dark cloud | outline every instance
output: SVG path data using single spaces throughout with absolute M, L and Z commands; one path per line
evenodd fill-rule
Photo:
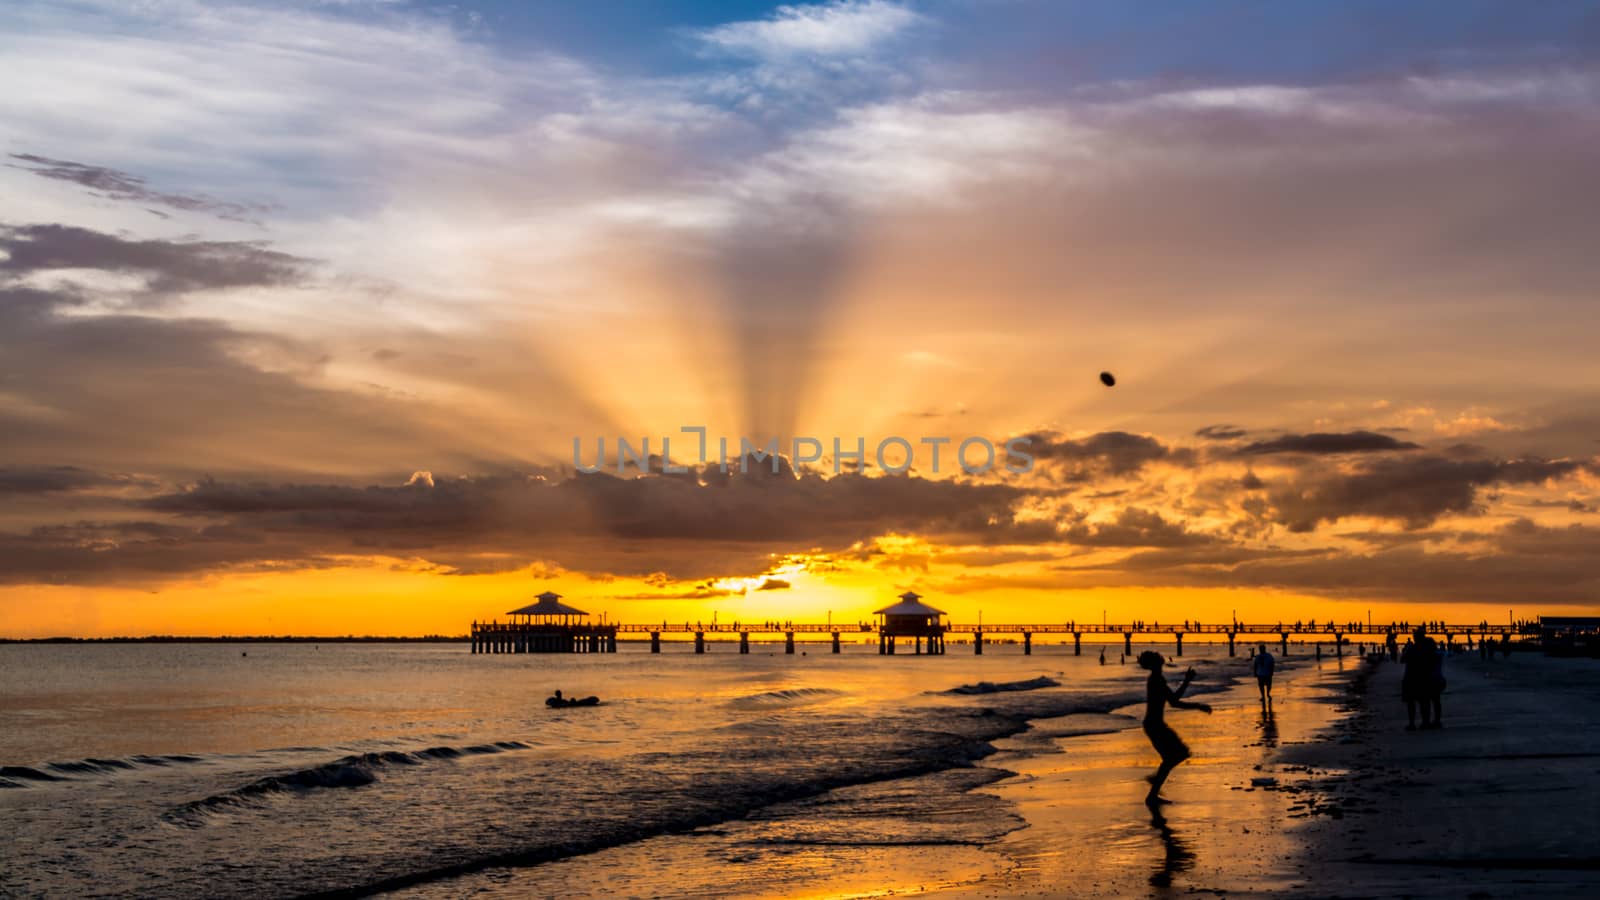
M 1247 434 L 1246 430 L 1238 426 L 1227 424 L 1205 426 L 1195 431 L 1195 436 L 1208 440 L 1223 441 L 1237 439 Z
M 1016 522 L 1011 506 L 1024 493 L 1012 486 L 849 474 L 829 478 L 762 471 L 724 476 L 712 465 L 716 478 L 618 477 L 600 474 L 561 478 L 519 475 L 443 478 L 401 486 L 354 486 L 330 484 L 248 484 L 208 481 L 138 502 L 137 507 L 175 522 L 159 535 L 129 534 L 123 527 L 88 523 L 67 530 L 8 535 L 0 546 L 0 580 L 71 580 L 75 559 L 85 580 L 112 578 L 125 558 L 127 574 L 196 571 L 239 564 L 274 565 L 294 560 L 323 562 L 340 555 L 381 555 L 430 561 L 449 568 L 514 570 L 541 560 L 587 572 L 637 575 L 660 571 L 679 581 L 768 568 L 773 554 L 798 548 L 839 549 L 891 532 L 926 534 L 930 539 L 969 544 L 1027 543 L 1054 539 L 1053 525 Z M 788 587 L 775 577 L 760 590 Z
M 1040 462 L 1054 465 L 1063 479 L 1070 481 L 1086 481 L 1099 477 L 1132 475 L 1151 462 L 1164 461 L 1186 464 L 1193 462 L 1192 452 L 1182 448 L 1170 448 L 1154 437 L 1118 431 L 1098 433 L 1082 439 L 1067 439 L 1054 432 L 1039 432 L 1021 436 L 1031 441 L 1024 450 Z
M 223 219 L 259 224 L 252 217 L 270 211 L 266 206 L 222 201 L 203 195 L 189 195 L 160 191 L 150 188 L 144 178 L 116 169 L 29 154 L 10 154 L 11 158 L 20 162 L 6 164 L 45 178 L 77 184 L 100 196 L 143 204 L 154 204 L 184 211 L 209 213 Z M 147 210 L 158 216 L 168 218 L 166 214 L 156 210 Z
M 1061 533 L 1061 537 L 1071 544 L 1090 547 L 1173 547 L 1212 543 L 1217 539 L 1207 535 L 1190 531 L 1181 523 L 1167 520 L 1159 512 L 1128 506 L 1122 510 L 1115 522 L 1094 524 L 1079 523 Z
M 1271 495 L 1274 520 L 1298 532 L 1312 531 L 1318 524 L 1353 516 L 1367 516 L 1399 521 L 1409 528 L 1424 528 L 1446 513 L 1470 514 L 1477 511 L 1477 490 L 1488 485 L 1538 483 L 1572 474 L 1580 468 L 1580 463 L 1568 460 L 1460 460 L 1431 456 L 1378 460 L 1348 472 L 1308 476 Z
M 108 475 L 73 466 L 46 466 L 0 465 L 0 495 L 13 494 L 62 493 L 86 490 L 100 487 L 125 485 L 135 481 L 128 476 Z
M 148 299 L 210 289 L 292 285 L 308 278 L 311 261 L 283 253 L 256 242 L 148 240 L 131 239 L 79 227 L 57 224 L 33 224 L 0 227 L 0 276 L 22 276 L 41 271 L 68 269 L 88 269 L 141 276 L 146 280 L 142 293 Z
M 1450 547 L 1426 546 L 1427 541 L 1380 541 L 1372 552 L 1353 553 L 1329 548 L 1300 550 L 1219 545 L 1145 551 L 1098 567 L 1062 568 L 1075 587 L 1142 586 L 1224 587 L 1287 591 L 1339 599 L 1378 600 L 1440 604 L 1466 602 L 1527 605 L 1540 604 L 1591 604 L 1600 591 L 1600 570 L 1592 562 L 1600 552 L 1600 529 L 1575 526 L 1551 529 L 1522 519 L 1492 532 L 1461 535 Z
M 0 583 L 87 584 L 124 584 L 140 581 L 158 581 L 220 567 L 257 570 L 302 569 L 330 565 L 334 562 L 293 541 L 276 541 L 228 527 L 196 527 L 151 521 L 126 522 L 83 522 L 65 525 L 41 526 L 22 533 L 0 532 Z
M 426 411 L 385 397 L 314 387 L 301 378 L 316 375 L 318 349 L 207 320 L 130 315 L 64 315 L 75 301 L 69 294 L 0 287 L 0 395 L 0 426 L 7 462 L 57 461 L 194 477 L 196 469 L 268 471 L 281 466 L 299 467 L 311 459 L 324 471 L 413 468 L 441 445 L 424 438 Z
M 1350 432 L 1334 433 L 1289 434 L 1270 440 L 1253 442 L 1240 448 L 1236 452 L 1242 455 L 1258 455 L 1282 453 L 1315 454 L 1335 454 L 1411 450 L 1420 449 L 1420 445 L 1399 440 L 1391 436 L 1370 431 L 1359 430 Z

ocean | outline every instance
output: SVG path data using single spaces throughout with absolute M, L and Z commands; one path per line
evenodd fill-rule
M 1099 665 L 1097 644 L 1075 658 L 1069 646 L 1040 645 L 1030 657 L 1014 646 L 951 646 L 948 656 L 878 656 L 875 645 L 846 645 L 843 655 L 804 645 L 791 657 L 778 645 L 755 644 L 748 656 L 720 643 L 704 656 L 671 642 L 656 656 L 642 644 L 599 655 L 471 655 L 465 644 L 204 644 L 0 645 L 0 895 L 195 897 L 349 895 L 395 892 L 411 896 L 796 896 L 825 884 L 838 897 L 979 877 L 997 862 L 980 848 L 1024 824 L 1002 799 L 983 791 L 1019 754 L 1056 752 L 1075 737 L 1138 726 L 1115 710 L 1143 699 L 1143 673 L 1109 646 L 1110 665 Z M 1212 685 L 1224 680 L 1215 647 L 1190 647 L 1187 658 Z M 605 701 L 593 709 L 548 710 L 542 701 L 554 690 Z M 907 872 L 907 848 L 943 847 Z

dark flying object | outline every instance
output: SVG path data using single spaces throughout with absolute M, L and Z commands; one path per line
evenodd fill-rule
M 1099 376 L 1101 382 L 1108 387 L 1114 386 L 1116 382 L 1115 377 L 1109 371 L 1102 371 Z

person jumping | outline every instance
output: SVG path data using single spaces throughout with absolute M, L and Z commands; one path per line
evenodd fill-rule
M 1146 799 L 1147 806 L 1165 802 L 1158 794 L 1173 769 L 1191 756 L 1191 751 L 1164 720 L 1164 708 L 1167 704 L 1178 709 L 1196 709 L 1209 714 L 1213 710 L 1205 703 L 1185 701 L 1181 699 L 1196 675 L 1192 667 L 1186 672 L 1179 688 L 1173 690 L 1160 672 L 1165 661 L 1161 654 L 1153 651 L 1146 651 L 1138 656 L 1138 664 L 1150 672 L 1147 684 L 1147 709 L 1143 725 L 1144 731 L 1161 758 L 1161 763 L 1157 770 L 1149 779 L 1151 787 Z

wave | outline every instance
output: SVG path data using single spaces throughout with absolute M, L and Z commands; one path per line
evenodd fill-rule
M 145 767 L 166 767 L 174 764 L 202 762 L 204 758 L 196 756 L 175 754 L 162 756 L 138 755 L 122 759 L 90 758 L 80 760 L 43 763 L 39 768 L 24 766 L 0 766 L 0 775 L 8 782 L 0 787 L 22 787 L 27 785 L 17 782 L 54 782 L 74 780 L 75 776 L 91 776 L 115 774 Z
M 61 776 L 48 773 L 30 767 L 20 766 L 2 766 L 0 770 L 0 776 L 8 779 L 22 779 L 28 781 L 46 782 L 67 780 Z
M 206 814 L 248 804 L 272 795 L 327 789 L 364 787 L 377 781 L 379 771 L 392 765 L 414 766 L 433 761 L 527 749 L 530 745 L 517 741 L 501 741 L 459 748 L 442 746 L 412 752 L 386 751 L 350 755 L 327 763 L 283 774 L 264 777 L 238 788 L 186 803 L 169 811 L 164 817 L 169 822 L 193 827 L 204 823 Z
M 1060 682 L 1044 676 L 1040 676 L 1032 679 L 1010 682 L 990 682 L 984 681 L 968 685 L 961 685 L 944 692 L 948 694 L 967 695 L 979 695 L 1036 690 L 1060 686 Z
M 656 809 L 657 815 L 629 816 L 577 838 L 569 833 L 554 841 L 488 852 L 478 849 L 458 859 L 375 877 L 343 887 L 300 893 L 301 899 L 365 897 L 497 868 L 530 866 L 585 855 L 672 833 L 685 833 L 748 817 L 754 812 L 780 804 L 808 800 L 840 788 L 872 785 L 959 769 L 970 769 L 977 761 L 996 753 L 996 748 L 984 738 L 931 732 L 940 738 L 927 745 L 909 749 L 905 757 L 871 767 L 814 775 L 795 780 L 779 777 L 750 780 L 735 777 Z M 1021 720 L 1009 720 L 995 725 L 994 737 L 1017 732 L 1026 726 Z M 974 783 L 986 783 L 1011 774 L 998 770 L 981 772 Z M 753 756 L 769 752 L 752 748 Z M 707 760 L 708 766 L 726 760 Z
M 791 688 L 760 692 L 735 698 L 728 702 L 735 707 L 766 707 L 796 705 L 817 702 L 830 697 L 843 695 L 844 692 L 836 689 L 819 687 L 808 687 L 804 688 Z

